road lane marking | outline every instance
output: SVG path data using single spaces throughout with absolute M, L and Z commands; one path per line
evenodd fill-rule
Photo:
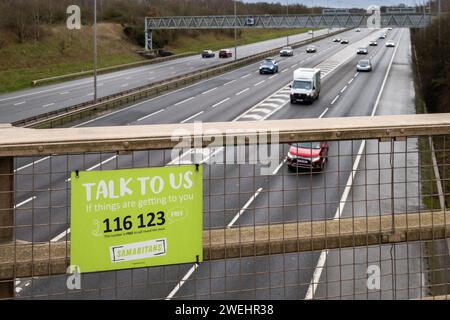
M 41 106 L 45 108 L 46 107 L 52 106 L 56 103 L 52 103 L 48 104 Z
M 69 233 L 70 235 L 71 230 L 69 227 L 68 229 L 58 235 L 49 241 L 52 242 L 56 242 L 67 236 Z
M 158 111 L 152 113 L 137 120 L 137 122 L 139 122 L 155 115 L 160 113 L 164 111 L 166 109 L 162 109 Z
M 319 119 L 323 118 L 326 113 L 328 112 L 329 108 L 326 108 L 322 114 L 318 117 Z
M 38 197 L 34 196 L 27 199 L 28 200 L 23 201 L 20 203 L 14 206 L 14 209 L 18 208 L 36 199 Z
M 271 79 L 279 75 L 277 74 L 275 74 L 271 76 L 267 79 Z
M 201 114 L 205 112 L 203 111 L 201 111 L 195 114 L 196 115 L 191 116 L 188 118 L 180 122 L 181 123 L 185 123 L 191 120 Z
M 287 161 L 287 158 L 285 158 L 279 165 L 272 173 L 272 175 L 276 175 L 278 172 L 283 166 Z
M 255 87 L 258 86 L 266 81 L 267 80 L 262 80 L 264 81 L 261 81 L 257 83 L 254 85 Z
M 127 83 L 120 86 L 123 88 L 129 86 L 129 84 Z
M 348 83 L 349 86 L 354 80 L 354 78 L 350 79 L 350 81 Z
M 332 106 L 340 97 L 340 95 L 337 95 L 331 103 Z
M 346 85 L 341 91 L 341 93 L 344 93 L 345 91 L 348 87 Z
M 236 92 L 236 96 L 238 96 L 242 94 L 243 93 L 248 92 L 246 91 L 250 90 L 250 88 L 247 88 L 243 90 L 237 93 Z
M 231 228 L 234 224 L 239 218 L 248 208 L 255 200 L 259 194 L 260 194 L 263 189 L 264 188 L 259 188 L 255 194 L 251 197 L 243 207 L 236 215 L 233 219 L 227 226 L 227 228 Z
M 22 102 L 15 103 L 14 106 L 16 106 L 21 105 L 26 103 L 26 101 L 20 101 Z
M 224 84 L 223 86 L 226 86 L 233 83 L 237 81 L 236 79 L 231 81 L 230 81 Z
M 250 74 L 248 74 L 243 76 L 240 78 L 242 79 L 246 78 L 252 75 Z
M 59 94 L 61 95 L 65 95 L 71 92 L 69 91 L 64 91 Z
M 50 158 L 50 156 L 46 156 L 48 157 L 45 157 L 41 159 L 37 160 L 33 162 L 18 168 L 18 169 L 13 170 L 15 171 L 13 172 L 16 173 L 25 169 L 39 163 L 44 161 Z
M 212 108 L 214 108 L 226 102 L 227 101 L 231 99 L 229 98 L 227 98 L 213 105 Z
M 190 277 L 198 267 L 199 265 L 195 263 L 188 271 L 185 275 L 181 280 L 169 294 L 166 298 L 165 300 L 171 300 L 175 295 L 181 288 L 184 284 Z
M 196 97 L 190 97 L 190 98 L 183 100 L 175 104 L 174 106 L 177 106 L 189 101 L 195 98 Z
M 208 90 L 202 93 L 202 95 L 204 95 L 214 91 L 218 89 L 216 86 L 215 88 Z

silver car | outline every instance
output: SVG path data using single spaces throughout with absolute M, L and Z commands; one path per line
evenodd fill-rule
M 368 71 L 368 72 L 372 71 L 372 65 L 370 60 L 366 59 L 362 60 L 360 60 L 357 65 L 357 71 Z
M 293 56 L 294 54 L 294 49 L 293 51 L 292 47 L 286 46 L 288 47 L 283 47 L 280 52 L 280 56 Z

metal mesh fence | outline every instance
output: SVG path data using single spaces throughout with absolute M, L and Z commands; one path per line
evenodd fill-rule
M 359 231 L 377 221 L 394 232 L 399 228 L 408 230 L 410 223 L 421 225 L 421 213 L 432 211 L 444 212 L 443 219 L 446 226 L 445 203 L 448 195 L 447 160 L 448 139 L 445 135 L 433 139 L 412 137 L 402 140 L 362 140 L 297 143 L 276 145 L 269 154 L 270 166 L 253 156 L 264 146 L 237 146 L 198 150 L 184 149 L 174 159 L 173 150 L 153 150 L 124 153 L 83 153 L 14 158 L 14 174 L 2 174 L 2 181 L 11 176 L 14 180 L 13 207 L 14 220 L 13 247 L 29 243 L 63 243 L 67 258 L 70 251 L 70 173 L 76 170 L 98 171 L 202 163 L 204 167 L 203 227 L 205 235 L 215 230 L 240 228 L 258 234 L 259 227 L 290 225 L 292 233 L 304 238 L 305 227 L 313 234 L 318 225 L 313 222 L 350 221 L 353 236 L 362 236 Z M 268 250 L 263 253 L 242 253 L 233 258 L 209 259 L 199 264 L 188 264 L 81 274 L 81 289 L 68 289 L 68 274 L 57 274 L 49 269 L 48 274 L 31 277 L 18 277 L 16 272 L 13 280 L 15 299 L 24 299 L 416 299 L 447 294 L 449 287 L 449 247 L 445 228 L 444 235 L 432 233 L 431 237 L 393 240 L 362 245 L 355 240 L 354 246 L 328 247 L 327 242 L 317 247 L 311 238 L 312 250 Z M 11 265 L 5 257 L 6 248 L 12 242 L 1 243 L 0 267 Z M 438 167 L 433 162 L 430 141 L 433 141 Z M 12 261 L 17 264 L 19 255 L 13 253 Z M 401 226 L 395 219 L 404 216 Z M 334 233 L 341 233 L 339 222 Z M 12 279 L 2 278 L 4 285 Z M 1 227 L 4 234 L 8 228 Z

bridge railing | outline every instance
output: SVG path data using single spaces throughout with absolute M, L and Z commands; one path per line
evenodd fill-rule
M 44 298 L 189 299 L 400 299 L 445 298 L 449 285 L 449 214 L 446 209 L 448 195 L 447 160 L 450 129 L 450 115 L 446 114 L 283 120 L 258 122 L 202 123 L 116 127 L 46 129 L 40 130 L 0 126 L 0 297 L 22 299 Z M 82 274 L 81 288 L 67 287 L 67 269 L 70 265 L 70 176 L 73 171 L 92 171 L 186 165 L 191 163 L 203 164 L 203 261 L 199 263 Z M 288 164 L 306 167 L 289 169 Z

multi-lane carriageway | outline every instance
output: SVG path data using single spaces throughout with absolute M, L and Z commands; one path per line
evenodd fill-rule
M 378 37 L 380 30 L 347 31 L 340 36 L 350 39 L 350 46 L 333 43 L 329 38 L 317 42 L 318 53 L 306 54 L 303 48 L 296 49 L 293 57 L 280 59 L 280 74 L 260 76 L 256 63 L 159 97 L 133 104 L 109 114 L 71 125 L 79 127 L 94 126 L 159 124 L 170 123 L 236 121 L 258 121 L 273 119 L 367 116 L 414 113 L 414 91 L 411 76 L 410 34 L 408 29 L 393 29 L 386 40 L 394 39 L 397 48 L 386 48 L 380 39 L 378 47 L 368 48 L 375 68 L 371 73 L 356 73 L 356 48 Z M 183 265 L 86 275 L 83 279 L 85 290 L 70 292 L 64 289 L 66 277 L 56 277 L 18 280 L 16 290 L 19 297 L 40 296 L 59 298 L 131 298 L 154 299 L 168 298 L 235 299 L 385 298 L 413 298 L 422 296 L 424 283 L 421 268 L 425 268 L 419 246 L 395 245 L 395 257 L 417 265 L 420 271 L 408 276 L 391 276 L 391 246 L 371 249 L 355 249 L 289 254 L 205 262 L 200 265 Z M 287 146 L 280 146 L 279 164 L 270 174 L 258 175 L 260 166 L 245 164 L 223 165 L 216 164 L 205 167 L 204 228 L 327 219 L 369 214 L 391 212 L 390 202 L 380 201 L 380 187 L 375 186 L 378 181 L 383 189 L 383 198 L 389 198 L 389 189 L 384 185 L 390 178 L 385 171 L 377 170 L 380 162 L 389 162 L 388 153 L 375 159 L 365 155 L 390 149 L 390 145 L 371 141 L 330 142 L 330 160 L 324 173 L 315 175 L 289 174 L 284 164 Z M 71 170 L 104 170 L 145 166 L 158 166 L 189 162 L 193 152 L 187 152 L 177 159 L 170 159 L 170 151 L 135 152 L 132 156 L 109 154 L 16 159 L 17 240 L 30 241 L 57 241 L 70 238 L 69 215 L 68 177 Z M 290 105 L 286 87 L 291 80 L 294 68 L 318 66 L 324 70 L 321 98 L 312 105 Z M 395 142 L 396 152 L 406 149 L 412 154 L 407 159 L 412 168 L 408 174 L 397 168 L 395 172 L 407 187 L 397 187 L 395 197 L 403 200 L 395 203 L 395 210 L 401 212 L 418 210 L 419 205 L 416 141 L 410 139 L 407 143 Z M 385 264 L 382 282 L 383 292 L 367 293 L 365 286 L 365 274 L 369 263 Z M 395 163 L 405 162 L 401 152 L 395 155 Z M 208 150 L 209 157 L 225 150 Z M 399 284 L 395 290 L 390 290 L 392 283 Z M 368 179 L 373 183 L 366 187 Z

